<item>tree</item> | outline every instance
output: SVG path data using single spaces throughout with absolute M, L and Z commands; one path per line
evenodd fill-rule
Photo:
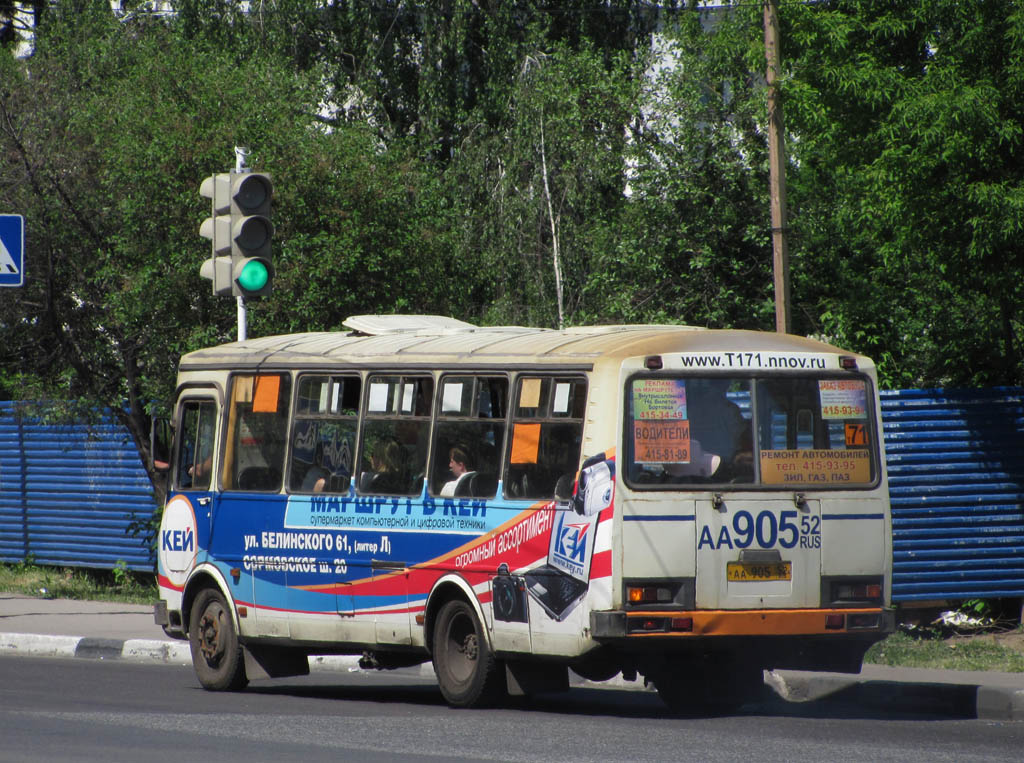
M 797 136 L 790 197 L 803 263 L 798 290 L 821 317 L 820 330 L 881 360 L 884 379 L 893 386 L 1022 383 L 1024 376 L 1021 330 L 1024 326 L 1024 256 L 1018 244 L 1024 227 L 1024 100 L 1024 10 L 1017 2 L 934 0 L 897 4 L 873 0 L 849 0 L 826 5 L 784 8 L 783 55 L 791 70 L 785 93 L 788 125 Z
M 626 126 L 631 118 L 631 64 L 626 56 L 607 69 L 597 51 L 557 45 L 549 52 L 537 51 L 524 57 L 501 129 L 489 131 L 484 125 L 460 146 L 447 175 L 462 192 L 463 249 L 480 263 L 480 272 L 490 274 L 495 296 L 484 321 L 549 325 L 579 322 L 587 312 L 582 299 L 597 258 L 596 234 L 624 203 L 625 169 L 623 154 Z
M 0 304 L 0 382 L 5 398 L 71 401 L 108 408 L 130 431 L 144 463 L 148 463 L 150 418 L 171 397 L 179 354 L 233 338 L 235 302 L 214 298 L 198 273 L 209 246 L 198 235 L 199 222 L 210 212 L 197 191 L 202 177 L 231 168 L 234 144 L 253 147 L 256 167 L 272 172 L 277 190 L 274 218 L 279 292 L 249 310 L 253 333 L 337 327 L 346 311 L 379 310 L 394 294 L 393 308 L 417 310 L 444 301 L 444 291 L 426 293 L 437 275 L 422 270 L 409 242 L 427 240 L 424 217 L 443 230 L 444 215 L 432 215 L 436 203 L 414 204 L 420 184 L 401 152 L 385 153 L 364 127 L 322 130 L 315 119 L 321 94 L 318 76 L 297 72 L 288 60 L 254 46 L 219 48 L 203 38 L 182 35 L 180 26 L 142 15 L 118 22 L 104 2 L 52 8 L 37 31 L 34 55 L 22 61 L 0 52 L 0 207 L 21 212 L 26 217 L 27 284 Z M 407 279 L 412 297 L 394 293 L 392 278 Z
M 588 304 L 603 305 L 607 315 L 626 322 L 684 322 L 701 326 L 771 329 L 773 317 L 767 147 L 764 136 L 765 110 L 763 83 L 749 72 L 758 52 L 760 18 L 753 10 L 743 8 L 729 12 L 689 12 L 681 14 L 664 31 L 662 46 L 649 61 L 626 154 L 631 168 L 629 202 L 607 228 L 615 244 L 605 249 L 588 290 Z

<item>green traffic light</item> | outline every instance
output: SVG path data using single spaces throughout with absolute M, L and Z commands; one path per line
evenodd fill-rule
M 266 264 L 259 260 L 249 260 L 242 268 L 237 278 L 237 282 L 245 291 L 252 292 L 257 292 L 265 287 L 269 279 L 269 272 Z

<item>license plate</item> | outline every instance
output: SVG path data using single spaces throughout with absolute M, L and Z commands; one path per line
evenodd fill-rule
M 727 581 L 734 582 L 786 581 L 792 578 L 792 576 L 792 562 L 727 562 Z

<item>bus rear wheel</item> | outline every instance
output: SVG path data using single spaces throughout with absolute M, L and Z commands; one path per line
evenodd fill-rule
M 442 606 L 435 623 L 433 646 L 433 663 L 441 691 L 446 701 L 453 707 L 475 707 L 497 701 L 505 690 L 502 666 L 491 650 L 482 626 L 472 607 L 466 601 L 455 599 Z
M 194 668 L 201 685 L 206 689 L 214 691 L 229 691 L 243 689 L 248 682 L 244 666 L 244 661 L 231 613 L 222 594 L 215 589 L 205 588 L 197 595 L 192 607 L 189 625 L 189 641 Z

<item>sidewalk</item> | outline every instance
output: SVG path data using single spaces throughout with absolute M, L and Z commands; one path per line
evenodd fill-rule
M 0 593 L 0 657 L 10 655 L 117 659 L 185 665 L 192 664 L 188 642 L 170 639 L 153 620 L 152 606 L 56 599 L 38 599 L 12 593 Z M 1024 673 L 1000 673 L 896 668 L 866 664 L 860 675 L 787 671 L 768 672 L 765 683 L 785 700 L 799 702 L 834 697 L 882 710 L 946 714 L 990 720 L 1024 720 Z M 358 657 L 311 656 L 311 671 L 356 670 Z M 643 690 L 643 681 L 627 682 L 619 678 L 599 684 L 577 680 L 572 684 L 598 688 Z M 419 669 L 420 674 L 434 677 L 429 662 Z

